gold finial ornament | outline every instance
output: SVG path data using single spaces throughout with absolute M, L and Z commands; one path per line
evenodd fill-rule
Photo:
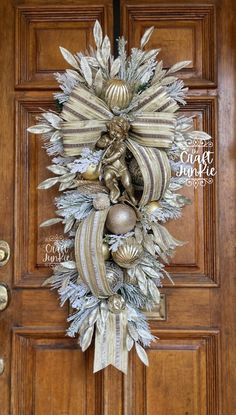
M 118 79 L 110 79 L 112 80 L 108 81 L 105 93 L 105 100 L 110 109 L 112 109 L 116 107 L 120 109 L 122 109 L 126 108 L 129 104 L 132 98 L 132 94 L 130 88 L 124 80 Z
M 112 257 L 113 259 L 120 267 L 125 268 L 130 268 L 136 265 L 138 262 L 143 252 L 143 249 L 141 245 L 137 244 L 137 243 L 134 238 L 129 238 L 121 245 L 119 247 L 116 251 L 112 253 Z
M 132 230 L 135 226 L 137 218 L 134 209 L 129 206 L 121 204 L 118 204 L 111 207 L 108 213 L 106 221 L 106 226 L 109 231 L 114 234 L 124 234 Z

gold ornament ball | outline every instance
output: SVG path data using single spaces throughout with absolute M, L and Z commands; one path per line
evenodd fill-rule
M 113 313 L 118 314 L 124 310 L 125 308 L 126 307 L 124 298 L 120 295 L 119 294 L 115 294 L 111 296 L 110 296 L 108 300 L 108 306 L 109 310 Z
M 132 230 L 135 226 L 137 218 L 134 209 L 129 206 L 122 204 L 117 204 L 113 206 L 112 206 L 108 212 L 107 218 L 106 221 L 106 226 L 109 231 L 114 234 L 124 234 Z
M 126 82 L 126 81 L 119 79 L 111 79 L 107 84 L 106 90 L 105 93 L 105 100 L 108 106 L 112 109 L 116 107 L 122 109 L 126 108 L 129 104 L 131 100 L 132 96 L 130 89 Z
M 160 203 L 159 205 L 158 201 L 152 201 L 148 203 L 145 207 L 146 212 L 150 214 L 151 214 L 158 208 L 160 208 Z
M 102 252 L 104 260 L 105 261 L 106 261 L 110 258 L 110 254 L 109 245 L 107 243 L 103 242 L 102 247 Z
M 99 173 L 98 166 L 92 165 L 90 165 L 85 172 L 81 173 L 82 178 L 86 180 L 97 180 L 99 177 L 100 171 Z

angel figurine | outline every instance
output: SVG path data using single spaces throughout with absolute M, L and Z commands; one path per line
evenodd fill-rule
M 122 184 L 131 202 L 135 205 L 137 202 L 134 195 L 134 189 L 132 183 L 131 176 L 126 163 L 126 155 L 127 147 L 124 141 L 128 136 L 128 131 L 130 127 L 129 122 L 124 117 L 116 116 L 107 124 L 107 134 L 102 135 L 100 139 L 97 141 L 96 146 L 101 149 L 106 149 L 103 155 L 101 162 L 103 168 L 105 185 L 110 191 L 110 199 L 113 203 L 117 203 L 121 193 L 119 186 L 119 181 Z

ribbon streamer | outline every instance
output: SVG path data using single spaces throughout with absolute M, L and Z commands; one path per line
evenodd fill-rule
M 92 212 L 80 225 L 76 233 L 75 240 L 75 252 L 76 262 L 81 279 L 88 285 L 93 295 L 99 298 L 111 296 L 115 293 L 111 288 L 106 277 L 106 271 L 105 264 L 102 252 L 102 242 L 104 226 L 109 208 L 101 211 Z M 96 327 L 94 365 L 94 373 L 111 364 L 127 374 L 128 356 L 128 351 L 126 346 L 127 326 L 127 314 L 125 310 L 118 314 L 113 313 L 109 311 L 104 330 L 102 333 Z
M 94 373 L 106 367 L 111 364 L 112 365 L 123 372 L 125 374 L 127 374 L 128 362 L 128 351 L 126 346 L 127 328 L 127 311 L 125 310 L 120 313 L 121 314 L 116 314 L 109 312 L 104 331 L 101 334 L 96 327 L 95 343 L 94 366 Z
M 75 254 L 76 262 L 80 277 L 89 287 L 94 296 L 99 297 L 97 298 L 106 297 L 115 293 L 111 288 L 106 277 L 106 270 L 105 263 L 102 251 L 102 247 L 104 226 L 109 208 L 103 210 L 92 212 L 80 225 L 76 233 L 75 240 Z

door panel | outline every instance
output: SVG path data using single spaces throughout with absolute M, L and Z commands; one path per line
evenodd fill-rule
M 2 42 L 1 69 L 0 191 L 3 196 L 0 200 L 0 238 L 9 242 L 12 252 L 10 262 L 0 269 L 0 279 L 9 285 L 12 295 L 9 308 L 0 314 L 0 358 L 4 358 L 5 370 L 0 377 L 1 415 L 69 415 L 73 414 L 106 415 L 233 415 L 236 405 L 234 364 L 235 359 L 236 321 L 234 306 L 236 300 L 233 231 L 235 217 L 233 169 L 234 142 L 235 38 L 236 6 L 232 0 L 207 0 L 203 2 L 180 0 L 159 1 L 121 0 L 121 31 L 127 38 L 129 47 L 137 45 L 145 29 L 154 24 L 155 30 L 148 47 L 162 49 L 159 56 L 167 67 L 181 60 L 193 60 L 191 64 L 180 73 L 189 88 L 186 106 L 181 109 L 182 113 L 194 116 L 194 128 L 206 130 L 213 137 L 215 161 L 218 173 L 213 184 L 203 187 L 185 189 L 183 193 L 192 199 L 192 205 L 185 208 L 182 219 L 166 224 L 172 235 L 189 243 L 178 250 L 168 269 L 173 277 L 175 285 L 165 281 L 162 291 L 165 295 L 167 316 L 166 320 L 156 321 L 157 313 L 152 313 L 150 322 L 153 332 L 159 339 L 148 352 L 151 367 L 145 368 L 135 354 L 131 353 L 128 376 L 123 375 L 111 366 L 96 375 L 92 374 L 93 348 L 85 353 L 81 352 L 76 340 L 65 337 L 68 307 L 59 308 L 57 293 L 42 287 L 42 282 L 51 272 L 50 266 L 61 259 L 59 254 L 52 249 L 54 238 L 64 235 L 60 224 L 50 228 L 39 228 L 39 224 L 54 214 L 53 200 L 58 190 L 38 191 L 37 184 L 47 178 L 48 157 L 42 147 L 42 140 L 26 132 L 27 127 L 35 123 L 35 118 L 43 110 L 56 108 L 52 95 L 57 86 L 52 73 L 62 71 L 67 66 L 58 49 L 60 45 L 74 52 L 84 49 L 92 42 L 92 29 L 95 19 L 100 20 L 105 31 L 113 38 L 112 0 L 95 1 L 73 0 L 49 2 L 45 0 L 2 0 L 0 34 Z
M 192 4 L 196 2 L 182 1 L 170 2 L 150 1 L 147 8 L 145 2 L 132 0 L 130 1 L 122 0 L 122 26 L 123 32 L 127 38 L 129 47 L 137 46 L 142 35 L 147 28 L 153 26 L 155 29 L 147 48 L 161 48 L 159 58 L 163 59 L 164 67 L 169 67 L 179 61 L 191 59 L 192 63 L 182 71 L 182 76 L 187 85 L 194 87 L 202 87 L 207 88 L 216 86 L 216 71 L 215 50 L 216 46 L 215 33 L 216 29 L 215 22 L 215 18 L 216 14 L 214 0 L 208 4 Z
M 53 74 L 58 71 L 65 69 L 65 62 L 59 50 L 60 45 L 74 53 L 85 49 L 91 44 L 93 44 L 92 28 L 96 19 L 100 21 L 106 32 L 111 36 L 112 32 L 112 25 L 109 23 L 112 17 L 111 12 L 111 2 L 107 0 L 100 3 L 89 2 L 89 5 L 80 1 L 73 5 L 66 2 L 58 2 L 62 4 L 49 5 L 37 3 L 28 5 L 20 5 L 15 8 L 16 30 L 16 89 L 53 89 L 57 88 L 57 83 L 54 79 Z

